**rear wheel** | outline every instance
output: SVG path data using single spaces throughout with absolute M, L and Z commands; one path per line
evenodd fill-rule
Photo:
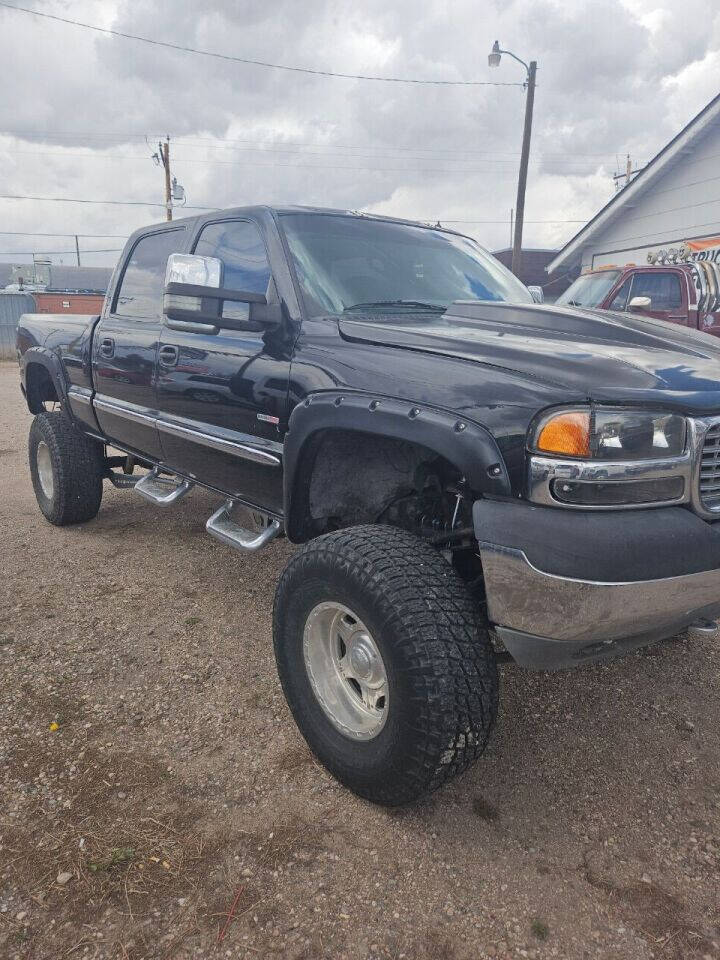
M 35 417 L 31 426 L 29 440 L 29 461 L 32 480 L 38 504 L 46 519 L 58 526 L 84 522 L 97 516 L 102 496 L 102 482 L 104 470 L 102 446 L 81 434 L 61 413 L 42 413 Z
M 279 675 L 291 711 L 311 749 L 336 778 L 360 796 L 389 806 L 409 802 L 436 788 L 464 770 L 484 750 L 497 713 L 498 671 L 488 635 L 468 588 L 439 553 L 409 532 L 386 526 L 360 526 L 328 534 L 308 543 L 292 558 L 278 584 L 274 612 L 274 642 Z

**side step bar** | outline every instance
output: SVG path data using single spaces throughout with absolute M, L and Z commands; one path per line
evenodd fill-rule
M 108 471 L 107 476 L 113 486 L 120 489 L 134 488 L 139 483 L 142 478 L 140 477 L 117 472 L 112 469 Z
M 208 520 L 206 524 L 206 530 L 209 534 L 225 544 L 236 549 L 253 552 L 261 549 L 282 532 L 282 526 L 278 520 L 272 520 L 260 533 L 255 533 L 240 526 L 231 519 L 230 514 L 234 505 L 234 500 L 227 500 Z
M 172 477 L 161 476 L 158 467 L 153 470 L 134 484 L 134 490 L 146 499 L 155 504 L 163 506 L 172 505 L 178 501 L 193 488 L 194 483 L 188 480 L 184 480 L 178 484 Z

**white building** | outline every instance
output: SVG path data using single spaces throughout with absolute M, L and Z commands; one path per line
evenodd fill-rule
M 566 244 L 546 268 L 550 274 L 580 269 L 584 271 L 604 267 L 681 260 L 694 251 L 695 257 L 720 259 L 720 95 L 718 95 Z

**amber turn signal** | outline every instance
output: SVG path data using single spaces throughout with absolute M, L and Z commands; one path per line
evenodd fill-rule
M 590 457 L 590 413 L 583 411 L 561 412 L 547 420 L 540 430 L 537 440 L 537 446 L 538 450 L 569 456 Z

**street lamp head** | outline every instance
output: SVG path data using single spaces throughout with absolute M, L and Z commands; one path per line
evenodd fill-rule
M 499 41 L 496 40 L 493 45 L 492 49 L 488 57 L 488 63 L 490 67 L 495 67 L 499 66 L 501 59 L 501 52 L 499 44 Z

